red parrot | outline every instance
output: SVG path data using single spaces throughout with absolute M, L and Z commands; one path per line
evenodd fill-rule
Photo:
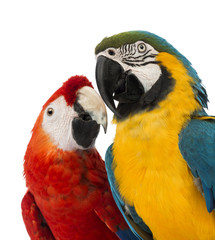
M 113 200 L 107 178 L 104 162 L 97 151 L 94 146 L 96 138 L 101 124 L 106 131 L 107 123 L 107 118 L 105 106 L 100 97 L 95 91 L 86 77 L 82 76 L 74 76 L 64 83 L 62 87 L 55 92 L 44 105 L 37 119 L 32 131 L 32 135 L 25 154 L 24 161 L 24 174 L 26 181 L 26 185 L 28 189 L 21 203 L 23 219 L 29 235 L 32 240 L 99 240 L 107 239 L 108 240 L 125 239 L 137 239 L 129 229 Z

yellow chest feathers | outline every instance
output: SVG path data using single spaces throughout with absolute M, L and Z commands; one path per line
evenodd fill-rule
M 144 195 L 150 192 L 150 194 L 159 194 L 160 189 L 162 191 L 165 189 L 160 185 L 169 186 L 170 181 L 192 177 L 182 156 L 178 147 L 178 130 L 174 123 L 170 124 L 170 120 L 161 118 L 157 121 L 150 119 L 143 120 L 137 125 L 132 127 L 127 125 L 126 129 L 120 125 L 117 125 L 116 135 L 114 143 L 114 158 L 115 174 L 116 178 L 120 184 L 120 190 L 129 203 L 133 203 L 135 199 L 140 197 L 139 194 L 144 191 Z M 179 182 L 182 188 L 185 183 Z
M 116 132 L 113 148 L 114 162 L 114 174 L 119 187 L 119 191 L 127 203 L 134 206 L 138 214 L 149 227 L 157 240 L 165 240 L 170 239 L 179 240 L 206 239 L 211 240 L 215 238 L 215 215 L 207 212 L 204 199 L 199 191 L 196 187 L 193 181 L 193 177 L 187 165 L 180 152 L 178 145 L 179 134 L 183 126 L 190 118 L 190 114 L 194 111 L 199 109 L 200 107 L 194 97 L 190 82 L 192 81 L 181 64 L 172 56 L 161 54 L 159 61 L 171 61 L 167 65 L 174 79 L 180 79 L 180 81 L 176 81 L 173 91 L 153 110 L 135 115 L 122 122 L 118 122 Z M 174 65 L 171 70 L 171 64 Z M 201 226 L 206 224 L 206 227 Z

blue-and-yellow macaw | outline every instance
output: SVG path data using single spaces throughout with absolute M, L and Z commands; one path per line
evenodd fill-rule
M 98 88 L 103 99 L 107 105 L 114 113 L 114 121 L 117 125 L 114 143 L 108 149 L 106 155 L 106 167 L 113 195 L 118 206 L 132 230 L 142 239 L 171 240 L 215 240 L 215 118 L 208 116 L 203 108 L 207 108 L 208 97 L 199 77 L 189 61 L 164 39 L 146 31 L 132 31 L 115 35 L 104 39 L 95 49 L 97 57 L 96 76 Z M 118 101 L 117 107 L 114 100 Z

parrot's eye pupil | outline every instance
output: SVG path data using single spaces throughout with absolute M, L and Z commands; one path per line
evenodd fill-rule
M 115 54 L 115 52 L 114 51 L 110 49 L 109 51 L 108 49 L 108 54 L 112 56 L 116 55 Z
M 138 51 L 141 53 L 145 52 L 146 48 L 145 44 L 144 43 L 140 43 L 138 46 Z
M 47 114 L 48 116 L 52 116 L 54 112 L 54 109 L 50 107 L 50 108 L 47 109 Z

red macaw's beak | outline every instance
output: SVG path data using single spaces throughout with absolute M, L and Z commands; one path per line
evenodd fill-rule
M 106 134 L 107 127 L 107 114 L 105 105 L 101 98 L 95 90 L 90 87 L 86 86 L 78 90 L 76 102 L 74 104 L 74 110 L 78 113 L 78 117 L 75 117 L 72 122 L 73 136 L 76 142 L 83 147 L 87 148 L 93 145 L 99 132 L 100 125 L 102 125 Z
M 107 113 L 105 105 L 102 99 L 99 95 L 93 88 L 89 87 L 84 87 L 80 89 L 77 94 L 78 98 L 77 97 L 78 101 L 76 102 L 82 106 L 83 110 L 89 114 L 92 119 L 93 120 L 97 122 L 97 124 L 102 125 L 104 129 L 104 130 L 106 134 L 107 126 Z

